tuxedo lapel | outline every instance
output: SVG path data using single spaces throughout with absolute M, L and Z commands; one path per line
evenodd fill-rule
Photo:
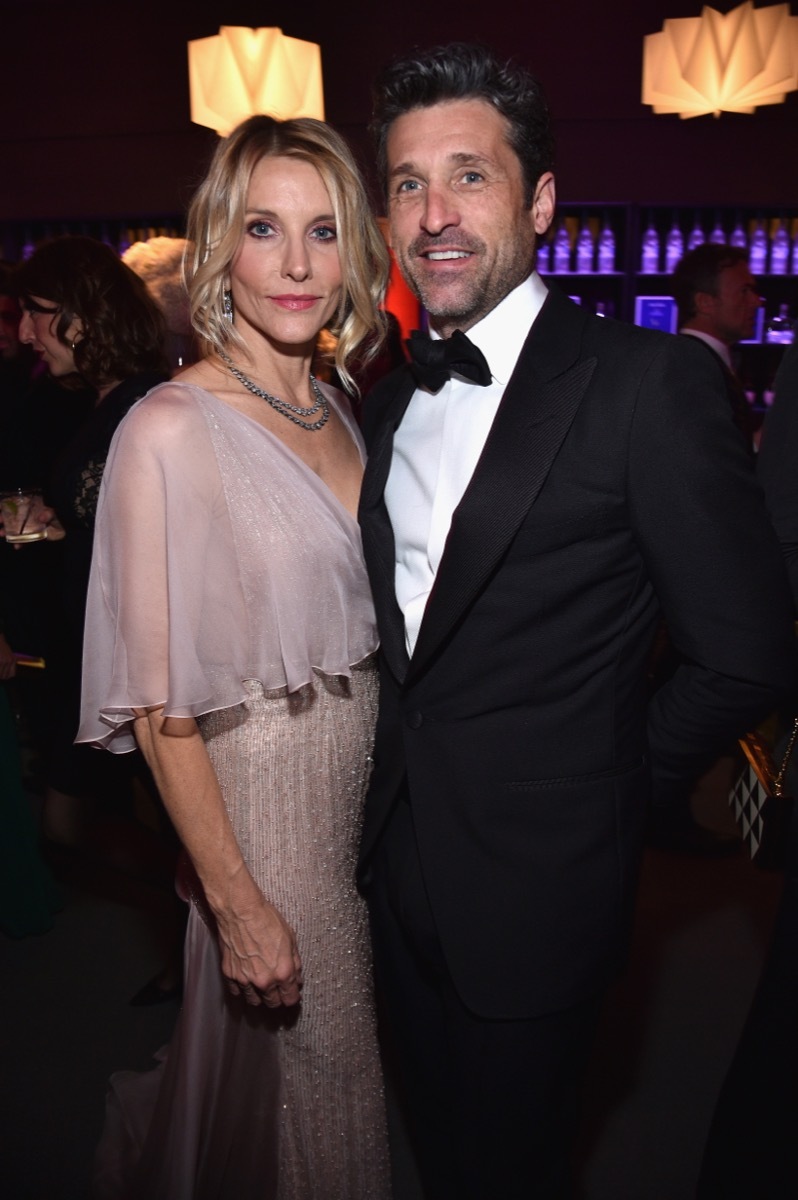
M 500 561 L 542 487 L 571 424 L 595 368 L 596 358 L 577 358 L 586 316 L 560 293 L 551 292 L 531 330 L 504 395 L 475 472 L 455 513 L 431 595 L 428 601 L 408 674 L 408 681 L 421 670 L 459 620 Z
M 394 435 L 415 389 L 414 381 L 408 369 L 402 376 L 398 388 L 385 408 L 371 442 L 362 486 L 359 512 L 364 550 L 378 617 L 382 653 L 394 675 L 401 681 L 406 673 L 408 662 L 403 615 L 396 600 L 395 585 L 395 539 L 384 501 L 384 492 L 391 466 Z

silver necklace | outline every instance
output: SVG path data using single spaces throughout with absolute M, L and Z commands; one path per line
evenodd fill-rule
M 241 372 L 234 364 L 227 354 L 220 350 L 218 352 L 230 372 L 248 391 L 264 400 L 278 413 L 302 428 L 311 431 L 319 430 L 327 423 L 330 414 L 329 405 L 313 374 L 309 374 L 310 385 L 316 402 L 312 407 L 305 407 L 292 404 L 263 390 Z M 321 414 L 316 421 L 310 422 L 304 418 L 315 416 L 317 412 Z

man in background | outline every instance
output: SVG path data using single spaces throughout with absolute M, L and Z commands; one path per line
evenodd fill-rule
M 746 252 L 743 248 L 705 243 L 685 254 L 673 273 L 673 293 L 678 309 L 679 332 L 700 341 L 711 351 L 722 366 L 728 399 L 734 422 L 744 436 L 749 452 L 753 453 L 754 420 L 743 388 L 736 374 L 730 351 L 736 343 L 753 337 L 756 317 L 761 301 L 755 281 L 750 271 Z

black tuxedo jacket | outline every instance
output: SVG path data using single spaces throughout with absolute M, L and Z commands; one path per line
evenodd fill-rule
M 379 384 L 366 403 L 366 433 L 371 452 L 362 491 L 361 524 L 382 641 L 381 700 L 360 864 L 361 884 L 368 889 L 371 855 L 397 797 L 409 794 L 427 890 L 445 955 L 461 1000 L 483 1017 L 522 1018 L 569 1006 L 603 985 L 625 948 L 651 778 L 665 792 L 729 737 L 763 715 L 793 679 L 790 609 L 784 567 L 740 438 L 730 421 L 720 370 L 703 350 L 677 338 L 590 316 L 553 290 L 530 331 L 469 486 L 455 514 L 412 658 L 406 654 L 403 621 L 394 592 L 395 548 L 383 497 L 394 435 L 415 387 L 409 369 L 401 368 Z M 645 667 L 660 610 L 686 663 L 648 706 Z
M 786 353 L 774 380 L 774 403 L 764 423 L 761 447 L 757 463 L 757 476 L 764 490 L 765 502 L 783 551 L 788 569 L 795 607 L 798 613 L 798 339 Z

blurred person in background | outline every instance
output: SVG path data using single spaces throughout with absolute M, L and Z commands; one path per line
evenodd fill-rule
M 23 312 L 18 338 L 38 355 L 50 376 L 62 383 L 92 389 L 93 410 L 57 455 L 44 489 L 49 506 L 48 540 L 59 545 L 26 547 L 23 552 L 58 554 L 46 647 L 49 707 L 47 781 L 43 813 L 43 833 L 49 840 L 75 847 L 85 838 L 89 816 L 98 798 L 108 805 L 128 797 L 130 772 L 110 769 L 107 758 L 73 745 L 79 722 L 81 669 L 86 601 L 97 499 L 108 449 L 115 430 L 133 403 L 169 375 L 163 351 L 163 323 L 160 313 L 141 280 L 107 246 L 86 236 L 70 236 L 43 243 L 17 271 L 16 284 Z

